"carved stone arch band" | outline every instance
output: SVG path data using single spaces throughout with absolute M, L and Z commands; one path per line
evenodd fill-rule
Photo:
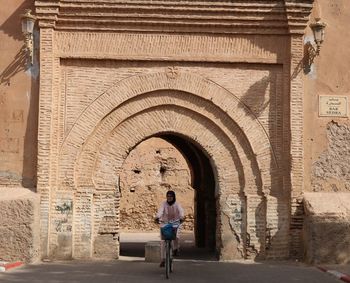
M 255 154 L 258 165 L 263 174 L 262 178 L 268 180 L 271 178 L 269 171 L 273 163 L 273 169 L 277 170 L 278 166 L 273 151 L 271 144 L 263 127 L 259 122 L 250 112 L 248 108 L 237 107 L 240 103 L 239 99 L 231 93 L 209 80 L 192 74 L 184 73 L 180 73 L 176 79 L 169 79 L 165 73 L 154 73 L 156 74 L 141 75 L 125 79 L 117 83 L 111 88 L 101 95 L 86 109 L 78 119 L 67 137 L 61 149 L 62 164 L 68 169 L 73 165 L 71 161 L 76 159 L 82 144 L 85 143 L 87 138 L 95 131 L 95 127 L 117 107 L 126 101 L 141 94 L 157 90 L 176 90 L 185 92 L 201 98 L 212 103 L 224 112 L 239 126 L 242 132 L 249 142 L 253 153 Z M 64 153 L 68 151 L 74 153 L 76 157 L 68 156 Z M 263 186 L 269 186 L 270 181 L 266 181 Z M 72 169 L 67 171 L 73 172 Z

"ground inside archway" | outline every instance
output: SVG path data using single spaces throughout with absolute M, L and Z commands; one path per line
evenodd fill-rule
M 145 260 L 145 246 L 147 242 L 154 241 L 160 241 L 160 234 L 156 232 L 137 233 L 125 232 L 120 233 L 120 260 L 129 260 L 134 261 L 141 260 L 141 261 Z M 190 231 L 182 231 L 180 239 L 180 251 L 179 256 L 174 259 L 181 260 L 197 260 L 216 261 L 217 259 L 211 248 L 199 248 L 195 246 L 195 240 L 194 233 Z

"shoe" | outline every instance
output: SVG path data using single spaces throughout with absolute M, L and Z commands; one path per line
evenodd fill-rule
M 175 257 L 179 255 L 179 253 L 178 249 L 174 249 L 173 252 L 173 256 L 175 256 Z
M 165 261 L 161 261 L 160 265 L 158 266 L 161 267 L 165 267 Z

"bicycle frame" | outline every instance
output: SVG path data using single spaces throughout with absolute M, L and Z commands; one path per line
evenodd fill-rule
M 165 268 L 166 278 L 169 279 L 169 275 L 172 271 L 173 273 L 173 260 L 172 239 L 165 239 Z M 177 233 L 177 230 L 180 225 L 180 221 L 178 220 L 176 221 L 172 221 L 164 224 L 171 224 L 174 229 L 174 227 L 176 228 L 176 232 L 175 233 Z M 176 234 L 175 235 L 176 238 Z

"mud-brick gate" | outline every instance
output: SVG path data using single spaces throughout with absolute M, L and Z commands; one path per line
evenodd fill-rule
M 302 158 L 303 96 L 301 66 L 303 51 L 303 33 L 312 5 L 313 0 L 215 1 L 109 1 L 38 0 L 35 5 L 40 27 L 40 93 L 38 190 L 41 195 L 41 236 L 43 257 L 68 258 L 118 257 L 119 252 L 119 198 L 118 177 L 124 160 L 135 146 L 152 136 L 173 136 L 190 143 L 203 153 L 210 162 L 215 183 L 215 246 L 221 259 L 250 258 L 288 258 L 299 253 L 300 228 L 297 216 L 298 205 L 297 200 L 302 191 L 303 177 Z

